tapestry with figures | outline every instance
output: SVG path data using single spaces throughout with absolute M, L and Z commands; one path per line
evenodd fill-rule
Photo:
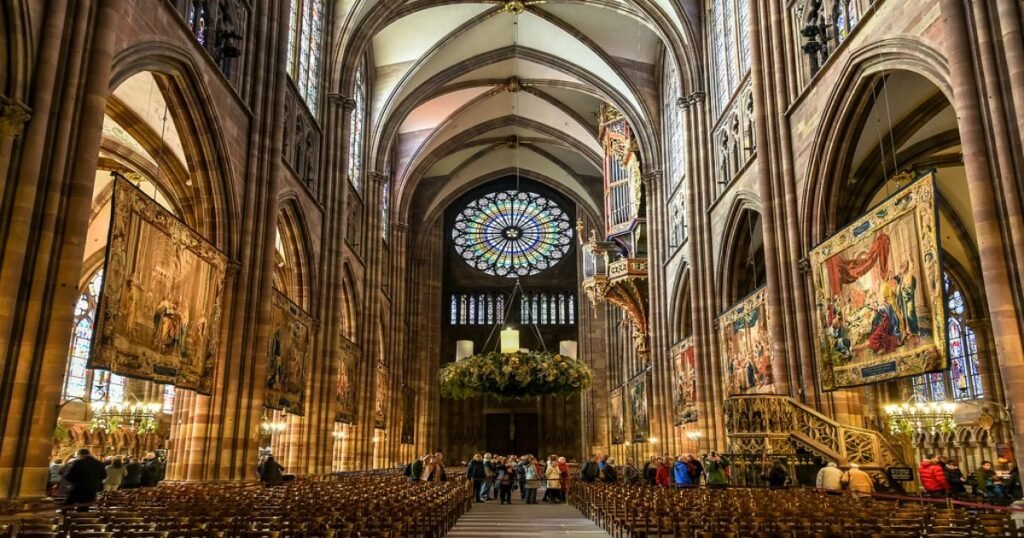
M 815 315 L 814 322 L 822 389 L 827 391 L 947 369 L 946 342 L 936 188 L 934 174 L 928 174 L 905 187 L 813 249 L 810 254 L 814 292 Z
M 356 407 L 356 395 L 355 391 L 356 369 L 360 352 L 358 346 L 353 342 L 343 336 L 338 338 L 339 344 L 337 354 L 337 375 L 335 387 L 335 405 L 334 418 L 335 422 L 348 423 L 355 423 Z
M 378 363 L 375 381 L 376 392 L 375 393 L 375 427 L 378 429 L 385 429 L 387 425 L 386 422 L 387 404 L 389 396 L 389 372 L 386 366 L 382 363 Z
M 698 418 L 697 403 L 696 365 L 695 351 L 692 336 L 676 346 L 672 349 L 673 369 L 672 399 L 673 403 L 673 422 L 675 426 L 696 422 Z
M 313 324 L 312 318 L 297 305 L 292 302 L 282 293 L 275 289 L 272 294 L 271 325 L 270 337 L 267 348 L 268 358 L 265 404 L 267 408 L 287 411 L 289 414 L 304 415 L 304 397 L 311 353 Z
M 218 337 L 227 259 L 225 255 L 160 205 L 121 176 L 114 180 L 110 230 L 104 268 L 105 277 L 99 301 L 89 368 L 111 371 L 116 374 L 210 394 L 219 345 Z
M 416 397 L 416 392 L 410 387 L 404 386 L 402 390 L 402 410 L 401 435 L 401 444 L 409 445 L 414 444 L 415 436 L 416 410 L 415 411 Z
M 625 443 L 625 410 L 623 396 L 623 388 L 619 387 L 611 391 L 609 397 L 609 416 L 611 444 L 616 445 Z
M 765 288 L 760 288 L 719 317 L 719 332 L 726 396 L 750 394 L 769 394 L 775 391 L 772 367 L 772 353 L 767 306 L 765 300 Z
M 633 442 L 646 442 L 650 434 L 649 401 L 649 372 L 644 372 L 633 379 L 629 384 L 630 406 L 631 412 L 630 414 L 632 430 Z

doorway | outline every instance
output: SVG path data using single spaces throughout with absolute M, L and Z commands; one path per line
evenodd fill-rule
M 517 455 L 532 454 L 539 457 L 539 415 L 535 413 L 491 413 L 486 415 L 486 450 L 492 453 L 503 455 Z

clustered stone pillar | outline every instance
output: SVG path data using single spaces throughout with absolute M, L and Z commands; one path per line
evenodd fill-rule
M 86 0 L 75 3 L 56 2 L 44 15 L 32 80 L 15 80 L 13 85 L 31 89 L 27 103 L 4 99 L 4 134 L 0 137 L 4 191 L 0 215 L 5 223 L 0 271 L 0 296 L 5 300 L 0 319 L 0 421 L 0 498 L 40 496 L 43 492 L 61 391 L 62 379 L 72 325 L 72 309 L 64 307 L 75 303 L 85 244 L 82 231 L 89 219 L 95 171 L 111 68 L 117 5 L 113 0 Z M 32 114 L 16 145 L 11 138 L 31 110 Z

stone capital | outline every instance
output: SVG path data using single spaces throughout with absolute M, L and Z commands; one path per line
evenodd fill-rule
M 691 105 L 696 104 L 703 102 L 706 96 L 705 92 L 697 91 L 692 93 L 686 97 L 687 100 Z
M 410 227 L 409 223 L 393 221 L 393 227 L 395 231 L 401 233 L 407 233 Z
M 342 107 L 346 111 L 352 111 L 355 107 L 355 100 L 340 93 L 329 93 L 327 96 L 329 104 Z
M 25 123 L 31 119 L 31 109 L 23 103 L 15 99 L 0 95 L 0 138 L 10 138 L 18 136 L 21 132 Z
M 376 171 L 371 171 L 366 175 L 370 180 L 379 183 L 385 183 L 389 180 L 389 176 L 384 173 Z
M 655 186 L 660 183 L 663 178 L 664 173 L 660 170 L 653 170 L 655 171 L 650 171 L 643 174 L 641 179 L 644 184 L 650 186 Z

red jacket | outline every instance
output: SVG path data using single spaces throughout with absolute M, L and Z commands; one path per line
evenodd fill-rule
M 656 484 L 661 487 L 668 487 L 670 484 L 670 477 L 669 468 L 664 465 L 658 465 L 656 473 Z
M 920 465 L 919 472 L 922 485 L 926 491 L 931 492 L 949 491 L 950 487 L 946 479 L 944 470 L 942 466 L 925 459 Z

